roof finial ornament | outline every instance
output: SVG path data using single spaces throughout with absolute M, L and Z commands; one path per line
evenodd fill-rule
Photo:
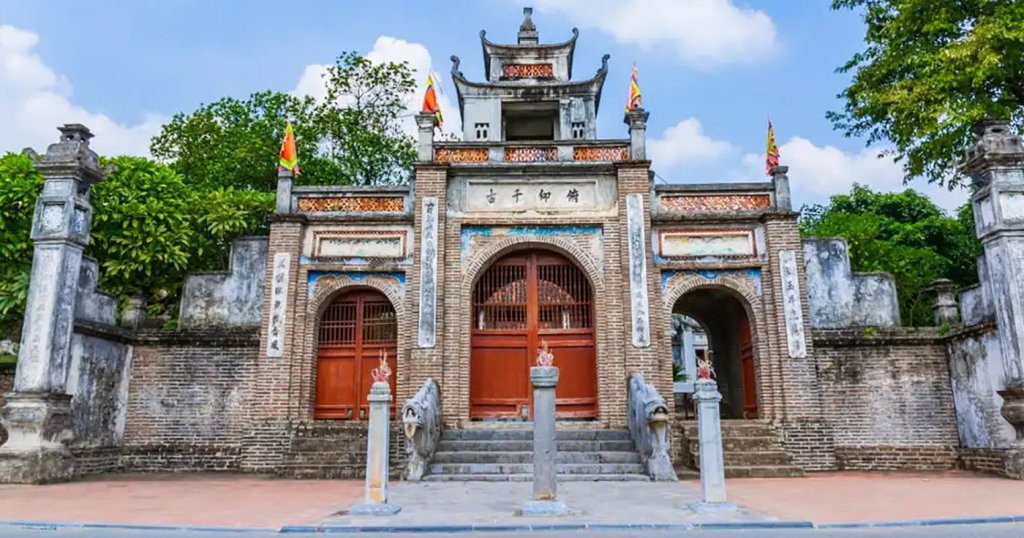
M 539 35 L 535 25 L 532 20 L 533 7 L 523 7 L 523 13 L 524 17 L 519 29 L 518 36 L 518 43 L 521 45 L 535 45 L 539 43 Z

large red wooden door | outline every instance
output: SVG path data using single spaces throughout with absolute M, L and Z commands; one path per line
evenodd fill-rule
M 314 417 L 329 419 L 366 419 L 368 414 L 367 397 L 372 384 L 371 370 L 377 367 L 382 353 L 386 353 L 393 373 L 390 379 L 392 395 L 395 391 L 397 343 L 397 327 L 395 310 L 385 295 L 373 290 L 360 290 L 340 296 L 328 306 L 322 317 L 319 331 L 316 392 Z
M 557 415 L 562 418 L 593 418 L 597 416 L 597 385 L 595 336 L 593 318 L 593 292 L 585 274 L 565 257 L 546 251 L 526 251 L 512 254 L 494 263 L 480 278 L 473 290 L 470 379 L 470 410 L 472 418 L 528 418 L 532 407 L 529 369 L 534 363 L 538 348 L 544 343 L 548 345 L 560 373 L 556 396 Z
M 758 409 L 756 385 L 754 362 L 754 351 L 749 321 L 746 315 L 741 313 L 738 317 L 739 348 L 743 394 L 743 418 L 753 419 L 758 417 Z

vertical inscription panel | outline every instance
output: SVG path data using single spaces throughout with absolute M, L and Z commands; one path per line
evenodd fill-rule
M 431 348 L 435 346 L 436 338 L 436 303 L 438 223 L 438 199 L 434 197 L 425 197 L 423 201 L 421 229 L 420 283 L 418 330 L 418 345 L 422 348 Z
M 648 347 L 650 343 L 649 303 L 647 291 L 647 282 L 644 219 L 643 199 L 641 194 L 628 194 L 626 200 L 630 293 L 631 298 L 632 340 L 634 347 Z
M 800 299 L 800 291 L 795 253 L 793 250 L 784 250 L 779 252 L 779 258 L 783 295 L 784 313 L 786 325 L 788 351 L 790 358 L 803 358 L 807 357 L 802 311 Z
M 285 334 L 285 322 L 287 307 L 287 293 L 289 282 L 289 273 L 291 257 L 291 253 L 275 253 L 273 265 L 270 313 L 267 338 L 267 357 L 282 357 Z

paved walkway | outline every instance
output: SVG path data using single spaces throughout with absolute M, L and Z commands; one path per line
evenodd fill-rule
M 431 525 L 544 524 L 536 518 L 515 517 L 514 512 L 530 494 L 530 483 L 397 483 L 392 486 L 392 500 L 404 508 L 398 516 L 378 519 L 355 518 L 339 514 L 362 498 L 363 481 L 299 481 L 247 475 L 185 475 L 123 475 L 94 478 L 81 482 L 41 486 L 0 485 L 0 521 L 88 522 L 118 524 L 278 528 L 290 525 Z M 715 521 L 801 520 L 823 523 L 1024 515 L 1024 482 L 959 472 L 942 473 L 828 473 L 793 479 L 733 479 L 726 481 L 731 500 L 747 508 L 739 512 L 711 516 L 694 514 L 685 507 L 698 498 L 698 482 L 664 483 L 570 483 L 560 485 L 560 496 L 576 513 L 566 518 L 546 519 L 550 523 L 632 524 L 657 523 L 682 524 Z

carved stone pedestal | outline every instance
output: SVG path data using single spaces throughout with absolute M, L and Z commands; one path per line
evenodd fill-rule
M 1005 452 L 1003 459 L 1004 472 L 1008 477 L 1016 479 L 1024 479 L 1024 387 L 1014 386 L 996 392 L 1004 399 L 1000 414 L 1014 427 L 1016 434 L 1016 445 Z
M 44 393 L 15 393 L 6 394 L 6 402 L 0 414 L 0 421 L 8 433 L 8 440 L 0 449 L 0 483 L 40 484 L 69 480 L 73 475 L 74 468 L 72 456 L 65 443 L 71 440 L 71 396 L 66 394 Z

